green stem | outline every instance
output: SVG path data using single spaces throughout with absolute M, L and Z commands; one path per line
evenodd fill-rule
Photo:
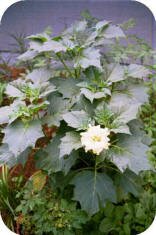
M 97 157 L 95 154 L 95 160 L 94 173 L 94 180 L 93 193 L 93 199 L 95 197 L 96 185 L 97 171 Z
M 73 74 L 71 72 L 69 68 L 65 63 L 63 59 L 60 54 L 56 53 L 58 54 L 56 54 L 61 63 L 63 64 L 65 69 L 69 72 L 70 76 L 73 77 Z
M 3 196 L 2 199 L 4 203 L 8 208 L 14 217 L 15 217 L 15 215 L 14 211 L 9 202 L 8 198 L 5 199 Z

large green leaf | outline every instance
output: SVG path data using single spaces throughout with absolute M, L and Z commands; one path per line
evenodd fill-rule
M 78 157 L 78 153 L 74 151 L 75 152 L 72 152 L 68 158 L 60 158 L 60 150 L 59 148 L 61 140 L 59 135 L 56 135 L 49 144 L 44 150 L 39 150 L 37 153 L 35 157 L 36 167 L 39 169 L 43 169 L 47 171 L 57 172 L 62 171 L 66 174 L 69 172 L 70 168 L 74 165 L 76 160 Z
M 138 111 L 140 106 L 140 103 L 135 100 L 130 98 L 125 94 L 114 94 L 111 98 L 110 102 L 110 106 L 109 107 L 114 113 L 118 114 L 118 121 L 122 123 L 127 123 L 132 120 L 137 118 Z
M 115 177 L 115 182 L 116 186 L 120 188 L 124 193 L 131 193 L 135 196 L 137 197 L 141 191 L 141 185 L 140 178 L 133 172 L 128 169 L 126 169 L 124 173 L 117 174 Z
M 12 167 L 17 164 L 19 163 L 23 165 L 25 164 L 28 158 L 29 154 L 31 150 L 32 149 L 28 148 L 23 152 L 20 155 L 16 156 L 10 151 L 8 145 L 6 144 L 2 144 L 4 145 L 0 146 L 0 165 L 6 164 L 7 166 Z
M 31 156 L 28 154 L 30 154 L 32 150 L 31 147 L 26 148 L 19 156 L 18 154 L 17 163 L 24 165 L 23 166 L 25 165 L 27 161 L 29 156 Z
M 100 60 L 101 55 L 100 54 L 99 49 L 97 49 L 90 47 L 91 48 L 84 49 L 81 56 L 78 57 L 75 62 L 74 65 L 75 68 L 80 67 L 82 67 L 84 69 L 88 68 L 89 66 L 93 66 L 98 68 L 101 69 L 102 69 L 101 65 Z
M 149 95 L 148 94 L 148 88 L 144 85 L 143 81 L 142 84 L 135 84 L 129 85 L 129 91 L 131 96 L 135 98 L 134 99 L 138 100 L 136 101 L 138 102 L 142 105 L 143 103 L 148 102 Z
M 39 54 L 35 51 L 29 50 L 27 51 L 19 56 L 18 55 L 18 60 L 22 61 L 26 61 L 31 60 Z
M 112 231 L 116 231 L 116 224 L 114 224 L 114 221 L 109 218 L 105 217 L 107 218 L 105 218 L 101 221 L 100 226 L 99 228 L 102 233 L 103 235 L 103 233 L 107 234 Z
M 27 39 L 32 40 L 30 41 L 44 42 L 46 42 L 49 38 L 50 40 L 50 37 L 48 33 L 46 32 L 42 32 L 44 33 L 40 33 L 33 35 L 28 36 Z
M 67 113 L 67 112 L 71 106 L 71 104 L 68 99 L 63 99 L 59 94 L 55 93 L 52 93 L 48 98 L 48 100 L 50 103 L 48 107 L 48 112 L 45 118 L 44 117 L 44 122 L 48 124 L 50 126 L 55 125 L 53 126 L 58 126 L 60 125 L 60 121 L 63 120 L 63 114 Z
M 129 128 L 129 126 L 125 124 L 123 124 L 121 123 L 120 125 L 115 128 L 112 128 L 111 131 L 115 133 L 120 133 L 131 134 Z
M 52 71 L 45 68 L 41 68 L 39 69 L 35 69 L 30 73 L 26 75 L 26 78 L 30 80 L 34 83 L 36 84 L 40 84 L 44 82 L 47 82 L 52 76 Z
M 96 107 L 96 104 L 93 103 L 93 105 L 87 98 L 86 100 L 85 96 L 81 95 L 79 100 L 78 101 L 72 108 L 72 110 L 83 110 L 91 117 L 93 114 L 94 116 L 94 111 Z
M 12 112 L 11 108 L 8 106 L 4 106 L 6 107 L 1 107 L 0 110 L 0 124 L 8 123 L 9 121 L 9 116 Z
M 103 91 L 96 92 L 92 92 L 92 91 L 86 88 L 81 88 L 81 94 L 82 94 L 88 99 L 92 102 L 90 103 L 93 103 L 93 100 L 96 99 L 100 99 L 104 97 L 106 97 L 106 96 L 111 94 L 109 89 L 108 88 L 104 88 Z
M 129 77 L 140 78 L 138 79 L 146 78 L 150 73 L 150 71 L 146 68 L 144 66 L 135 64 L 132 64 L 128 66 L 128 72 L 127 72 Z
M 60 92 L 63 96 L 63 98 L 68 98 L 72 100 L 75 97 L 80 95 L 79 92 L 80 88 L 76 86 L 77 82 L 77 81 L 71 78 L 72 79 L 68 78 L 70 79 L 62 79 L 56 78 L 58 79 L 52 79 L 53 84 L 55 84 L 57 88 L 58 92 Z
M 13 103 L 9 106 L 5 106 L 0 108 L 0 124 L 8 123 L 10 124 L 18 118 L 17 111 L 18 113 L 19 108 L 25 106 L 25 102 L 21 101 L 17 99 L 15 99 Z
M 26 126 L 21 121 L 17 121 L 10 125 L 6 127 L 3 131 L 5 135 L 3 140 L 3 144 L 4 143 L 8 144 L 9 148 L 9 150 L 17 156 L 22 152 L 28 147 L 30 146 L 34 147 L 37 139 L 38 139 L 43 136 L 42 128 L 40 122 L 36 120 L 32 121 Z
M 124 67 L 118 64 L 116 64 L 111 71 L 111 72 L 108 78 L 108 81 L 115 82 L 121 81 L 125 79 L 124 72 L 125 74 L 124 69 Z
M 96 30 L 100 31 L 101 30 L 106 26 L 110 25 L 109 24 L 109 22 L 105 20 L 101 20 L 103 21 L 99 21 L 95 26 Z
M 68 28 L 65 30 L 63 34 L 68 36 L 71 35 L 76 34 L 82 32 L 84 32 L 85 31 L 87 27 L 87 23 L 86 20 L 80 20 L 82 21 L 77 21 Z
M 63 115 L 63 119 L 68 123 L 68 126 L 81 130 L 83 130 L 87 128 L 89 123 L 90 118 L 89 117 L 87 113 L 85 111 L 81 110 L 82 111 L 72 111 L 67 113 Z
M 21 97 L 19 98 L 23 97 L 23 93 L 20 91 L 18 87 L 19 83 L 18 81 L 20 80 L 18 78 L 18 80 L 11 82 L 13 83 L 9 83 L 6 88 L 6 91 L 5 92 L 8 96 L 16 98 L 19 97 Z M 22 80 L 21 83 L 22 85 Z
M 41 76 L 41 71 L 34 71 L 34 73 L 33 75 L 29 76 L 32 78 L 30 79 L 34 79 L 34 83 L 31 82 L 26 80 L 18 79 L 14 81 L 7 85 L 5 93 L 9 96 L 12 97 L 17 98 L 21 100 L 23 100 L 27 99 L 27 95 L 28 96 L 32 102 L 35 97 L 39 98 L 43 98 L 47 96 L 56 90 L 56 87 L 51 83 L 47 81 L 41 81 L 41 78 L 39 75 Z M 38 79 L 39 77 L 40 79 L 40 81 L 36 82 L 34 76 L 33 78 L 31 77 L 35 74 L 38 74 Z M 31 95 L 31 99 L 29 96 Z M 47 74 L 46 74 L 47 76 L 49 75 Z M 42 73 L 43 75 L 43 70 Z M 37 77 L 36 78 L 37 80 Z M 47 80 L 47 77 L 46 78 Z
M 123 31 L 119 26 L 111 25 L 105 29 L 103 33 L 103 36 L 108 39 L 115 38 L 125 37 L 125 35 Z
M 137 121 L 134 121 L 129 124 L 130 126 L 130 130 L 132 134 L 131 136 L 122 134 L 123 135 L 118 136 L 118 146 L 124 150 L 119 152 L 121 153 L 114 153 L 112 160 L 117 166 L 121 171 L 123 171 L 127 168 L 129 168 L 129 169 L 137 174 L 141 171 L 143 170 L 147 170 L 151 169 L 151 167 L 148 160 L 147 154 L 148 148 L 149 150 L 148 146 L 143 143 L 143 139 L 144 135 L 143 131 L 139 131 L 138 125 L 139 127 L 139 125 Z
M 4 145 L 0 146 L 0 166 L 4 164 L 9 165 L 7 166 L 11 167 L 16 164 L 16 159 L 12 152 L 10 152 L 10 151 L 7 144 L 2 144 Z
M 74 198 L 72 199 L 79 201 L 81 205 L 82 210 L 84 210 L 90 215 L 92 215 L 99 211 L 101 207 L 104 207 L 107 201 L 116 202 L 116 194 L 114 186 L 112 180 L 109 176 L 104 173 L 98 173 L 94 174 L 94 172 L 90 171 L 83 171 L 79 173 L 72 179 L 71 184 L 75 185 L 74 192 Z
M 34 50 L 40 53 L 43 52 L 49 52 L 49 51 L 57 53 L 62 51 L 66 51 L 66 47 L 64 46 L 59 42 L 53 40 L 49 40 L 43 43 L 35 42 L 31 42 L 30 45 L 30 49 Z
M 61 137 L 60 152 L 60 157 L 62 157 L 66 155 L 68 155 L 73 151 L 71 150 L 76 150 L 82 147 L 80 139 L 80 137 L 79 133 L 77 133 L 73 131 L 69 132 L 67 132 L 65 136 L 62 139 Z

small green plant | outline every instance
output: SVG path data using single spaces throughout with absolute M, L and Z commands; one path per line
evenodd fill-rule
M 78 232 L 82 227 L 83 223 L 84 225 L 88 219 L 87 214 L 80 210 L 76 208 L 76 202 L 70 202 L 65 199 L 61 198 L 59 199 L 57 194 L 47 182 L 46 186 L 40 184 L 40 182 L 36 184 L 40 178 L 37 179 L 40 173 L 35 173 L 27 183 L 21 192 L 16 196 L 21 198 L 21 203 L 16 209 L 16 211 L 19 215 L 16 220 L 22 226 L 21 231 L 26 232 L 33 235 L 36 234 L 40 235 L 45 234 L 52 234 L 56 235 L 67 234 L 71 235 L 78 234 Z M 42 181 L 45 183 L 44 178 L 45 180 L 45 176 L 42 172 Z M 39 183 L 40 187 L 41 191 L 38 189 Z
M 9 168 L 5 165 L 4 164 L 1 168 L 0 177 L 0 210 L 3 218 L 7 226 L 14 231 L 15 231 L 15 209 L 19 203 L 17 199 L 16 200 L 16 195 L 19 189 L 21 189 L 22 181 L 23 181 L 22 176 L 16 177 L 12 177 L 10 173 L 9 172 Z

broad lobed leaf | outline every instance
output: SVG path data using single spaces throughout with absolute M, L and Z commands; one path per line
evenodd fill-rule
M 69 132 L 67 132 L 65 136 L 62 138 L 61 139 L 61 143 L 59 149 L 60 147 L 60 158 L 66 155 L 70 155 L 70 153 L 74 150 L 76 150 L 82 147 L 80 139 L 80 137 L 79 133 L 77 133 L 73 131 Z
M 123 171 L 127 168 L 129 168 L 129 169 L 137 174 L 141 171 L 144 170 L 150 170 L 151 168 L 149 161 L 147 156 L 148 146 L 143 143 L 143 138 L 145 134 L 142 131 L 135 129 L 140 125 L 136 122 L 138 121 L 134 121 L 129 124 L 130 126 L 130 130 L 132 134 L 133 135 L 127 136 L 129 135 L 123 135 L 119 136 L 118 146 L 124 150 L 120 153 L 117 153 L 113 155 L 112 160 L 117 167 L 122 171 Z
M 44 136 L 43 135 L 43 134 L 41 125 L 39 121 L 34 120 L 29 123 L 28 126 L 24 125 L 21 121 L 17 121 L 10 125 L 6 127 L 3 131 L 3 132 L 5 135 L 3 141 L 3 143 L 8 144 L 9 150 L 16 156 L 17 156 L 25 150 L 28 146 L 34 147 L 37 140 L 38 139 Z
M 109 176 L 104 173 L 97 173 L 95 176 L 94 172 L 90 171 L 83 171 L 79 173 L 72 179 L 71 184 L 75 185 L 74 192 L 74 197 L 73 199 L 80 202 L 82 210 L 84 210 L 90 215 L 92 215 L 99 211 L 101 206 L 104 207 L 107 201 L 116 202 L 116 197 L 115 188 L 112 180 Z
M 75 128 L 80 130 L 87 129 L 89 122 L 90 118 L 88 114 L 84 111 L 83 110 L 79 111 L 72 111 L 67 113 L 63 115 L 63 119 L 67 122 L 68 126 Z

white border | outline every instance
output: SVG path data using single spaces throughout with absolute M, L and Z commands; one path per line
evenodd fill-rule
M 8 8 L 15 3 L 16 3 L 20 1 L 22 0 L 1 0 L 4 2 L 0 2 L 0 24 L 3 16 L 3 15 Z
M 1 23 L 2 17 L 5 12 L 9 7 L 10 6 L 15 3 L 21 1 L 19 0 L 1 0 L 4 2 L 0 2 L 0 21 Z M 138 2 L 142 3 L 144 5 L 151 11 L 155 18 L 156 20 L 156 1 L 154 0 L 140 0 L 136 2 Z M 3 222 L 0 215 L 0 234 L 3 235 L 16 235 L 16 234 L 10 231 Z M 155 219 L 150 227 L 144 232 L 139 235 L 155 235 L 156 233 L 156 216 Z
M 131 0 L 133 1 L 141 3 L 150 10 L 153 15 L 156 21 L 156 1 L 154 0 Z
M 18 235 L 16 234 L 9 229 L 8 228 L 4 223 L 1 217 L 1 214 L 0 217 L 0 234 L 3 235 Z

